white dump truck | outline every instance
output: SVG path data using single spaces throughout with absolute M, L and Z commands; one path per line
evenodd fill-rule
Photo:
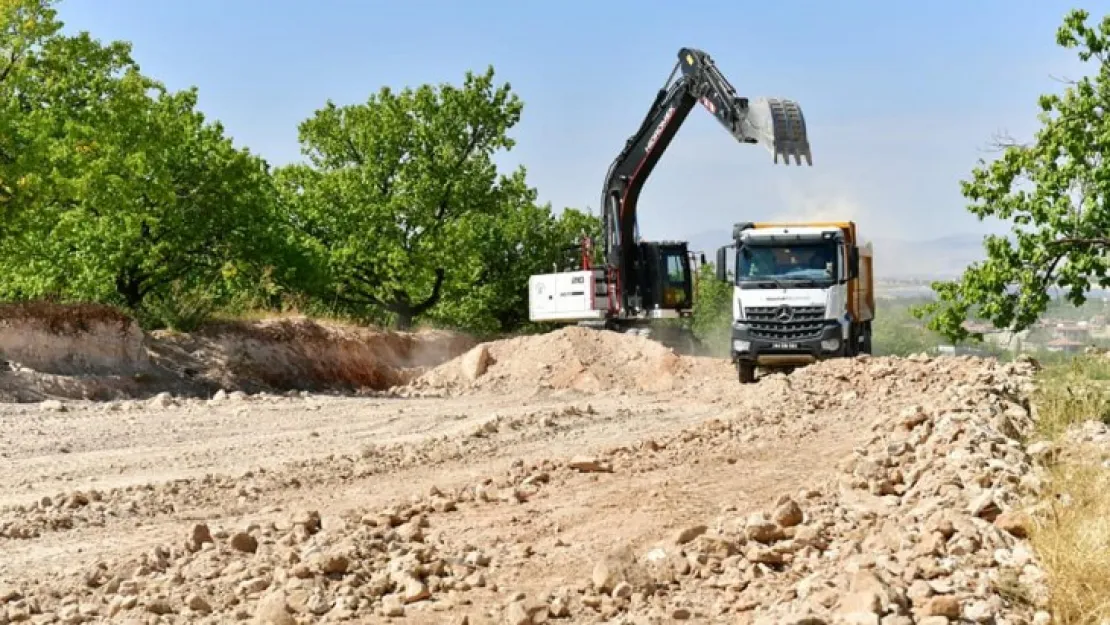
M 737 223 L 733 230 L 733 244 L 718 249 L 716 263 L 717 279 L 733 283 L 731 343 L 730 350 L 741 383 L 755 382 L 757 368 L 792 368 L 825 359 L 871 353 L 872 322 L 875 316 L 871 244 L 859 244 L 855 222 Z M 730 268 L 727 261 L 729 248 L 735 249 L 735 261 Z

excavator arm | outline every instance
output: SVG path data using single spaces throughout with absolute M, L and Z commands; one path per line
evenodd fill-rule
M 705 52 L 691 48 L 681 48 L 678 60 L 665 85 L 659 92 L 637 131 L 628 139 L 624 148 L 611 164 L 605 180 L 602 199 L 603 227 L 603 251 L 607 266 L 617 271 L 622 289 L 622 307 L 628 308 L 634 285 L 640 284 L 636 239 L 638 197 L 647 179 L 692 109 L 699 101 L 739 142 L 764 145 L 773 155 L 775 163 L 789 164 L 791 156 L 799 166 L 803 157 L 808 165 L 813 165 L 803 114 L 796 102 L 775 98 L 761 98 L 752 102 L 739 96 Z

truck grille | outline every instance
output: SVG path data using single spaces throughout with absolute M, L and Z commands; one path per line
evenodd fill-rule
M 825 310 L 823 306 L 812 306 L 794 307 L 793 306 L 767 306 L 745 307 L 745 322 L 750 328 L 752 337 L 779 341 L 805 340 L 819 337 L 822 331 Z M 781 320 L 784 316 L 790 320 Z

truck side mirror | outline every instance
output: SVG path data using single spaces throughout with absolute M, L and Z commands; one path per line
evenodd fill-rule
M 851 247 L 849 253 L 848 279 L 854 279 L 858 277 L 859 273 L 859 251 L 858 247 Z
M 723 282 L 727 282 L 727 246 L 718 249 L 716 253 L 716 265 L 715 267 L 717 280 Z

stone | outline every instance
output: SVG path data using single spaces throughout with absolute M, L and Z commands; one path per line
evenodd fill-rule
M 229 545 L 234 550 L 246 553 L 256 553 L 258 546 L 258 540 L 246 532 L 238 532 L 229 539 Z
M 382 597 L 382 611 L 385 616 L 390 617 L 401 617 L 405 615 L 405 607 L 401 598 L 393 593 Z
M 572 469 L 584 473 L 591 473 L 612 472 L 611 466 L 606 462 L 597 458 L 585 456 L 577 456 L 570 461 L 567 466 Z
M 1025 513 L 1013 511 L 1007 511 L 998 515 L 993 522 L 995 526 L 1007 532 L 1017 538 L 1022 539 L 1028 538 L 1028 529 L 1030 525 L 1030 519 Z
M 485 374 L 493 360 L 485 343 L 476 346 L 464 354 L 459 361 L 460 371 L 466 380 L 473 381 Z
M 772 516 L 775 523 L 783 527 L 793 527 L 801 524 L 804 519 L 804 515 L 800 506 L 792 498 L 788 498 L 783 502 L 777 506 Z
M 697 525 L 685 528 L 676 533 L 673 543 L 679 545 L 685 544 L 706 533 L 708 529 L 708 525 Z
M 259 601 L 255 611 L 255 622 L 259 625 L 297 625 L 297 622 L 289 612 L 285 596 L 283 592 L 275 592 L 265 596 Z
M 922 612 L 926 616 L 943 616 L 952 619 L 958 619 L 961 614 L 961 605 L 959 600 L 955 597 L 951 595 L 939 595 L 931 598 L 927 601 Z

